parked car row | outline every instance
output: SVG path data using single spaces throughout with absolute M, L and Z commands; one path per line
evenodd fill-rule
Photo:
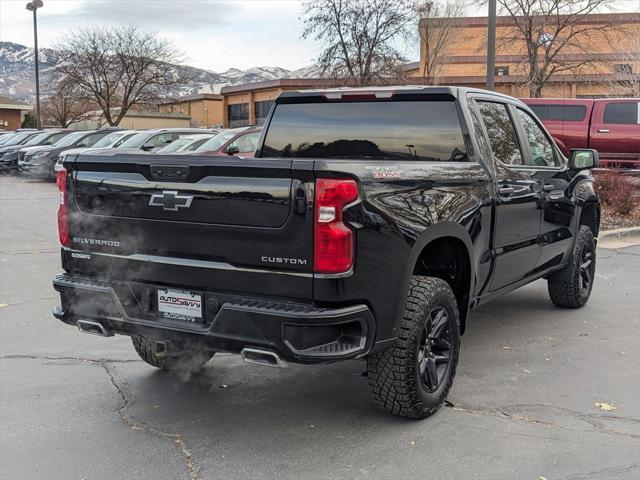
M 86 131 L 63 129 L 31 130 L 23 130 L 0 134 L 0 172 L 16 172 L 25 176 L 54 181 L 56 165 L 63 160 L 66 155 L 88 153 L 92 155 L 110 155 L 128 153 L 151 153 L 167 155 L 234 155 L 246 157 L 253 157 L 261 132 L 260 126 L 229 129 L 170 128 L 138 131 L 113 128 Z

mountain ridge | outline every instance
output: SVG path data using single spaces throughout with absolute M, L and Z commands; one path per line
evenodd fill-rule
M 223 72 L 217 72 L 187 65 L 180 65 L 172 64 L 171 68 L 175 69 L 176 73 L 187 73 L 192 80 L 189 84 L 178 87 L 170 93 L 176 97 L 201 93 L 218 93 L 223 86 L 288 78 L 310 78 L 319 76 L 318 68 L 312 65 L 295 70 L 289 70 L 281 67 L 263 66 L 252 67 L 245 70 L 232 67 Z M 31 103 L 35 103 L 35 88 L 34 55 L 33 48 L 13 42 L 0 41 L 0 95 L 10 97 L 16 100 Z M 55 84 L 59 75 L 55 68 L 61 60 L 61 54 L 53 48 L 39 48 L 39 54 L 41 95 L 45 96 L 50 92 L 51 86 Z

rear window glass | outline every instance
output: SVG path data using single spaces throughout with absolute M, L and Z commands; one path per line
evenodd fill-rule
M 638 110 L 639 106 L 639 102 L 621 102 L 617 103 L 610 103 L 605 106 L 603 123 L 614 124 L 632 124 L 634 125 L 640 123 L 640 115 Z
M 466 149 L 455 103 L 451 101 L 374 101 L 297 104 L 277 104 L 267 132 L 262 151 L 263 157 L 287 157 L 420 160 L 427 161 L 467 161 Z
M 539 119 L 545 121 L 545 120 L 558 121 L 580 121 L 584 120 L 587 111 L 587 107 L 583 105 L 561 105 L 547 104 L 543 105 L 539 104 L 529 106 Z

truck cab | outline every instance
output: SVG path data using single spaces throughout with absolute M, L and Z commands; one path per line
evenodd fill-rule
M 564 154 L 568 155 L 572 148 L 591 148 L 598 151 L 602 167 L 617 167 L 640 168 L 640 98 L 582 99 L 569 99 L 532 98 L 523 100 L 534 112 L 547 128 Z

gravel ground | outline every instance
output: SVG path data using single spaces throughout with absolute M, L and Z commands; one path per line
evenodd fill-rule
M 601 230 L 605 231 L 608 230 L 613 230 L 621 228 L 640 227 L 640 206 L 636 205 L 633 211 L 628 215 L 618 215 L 611 207 L 605 206 L 602 207 L 601 216 Z

